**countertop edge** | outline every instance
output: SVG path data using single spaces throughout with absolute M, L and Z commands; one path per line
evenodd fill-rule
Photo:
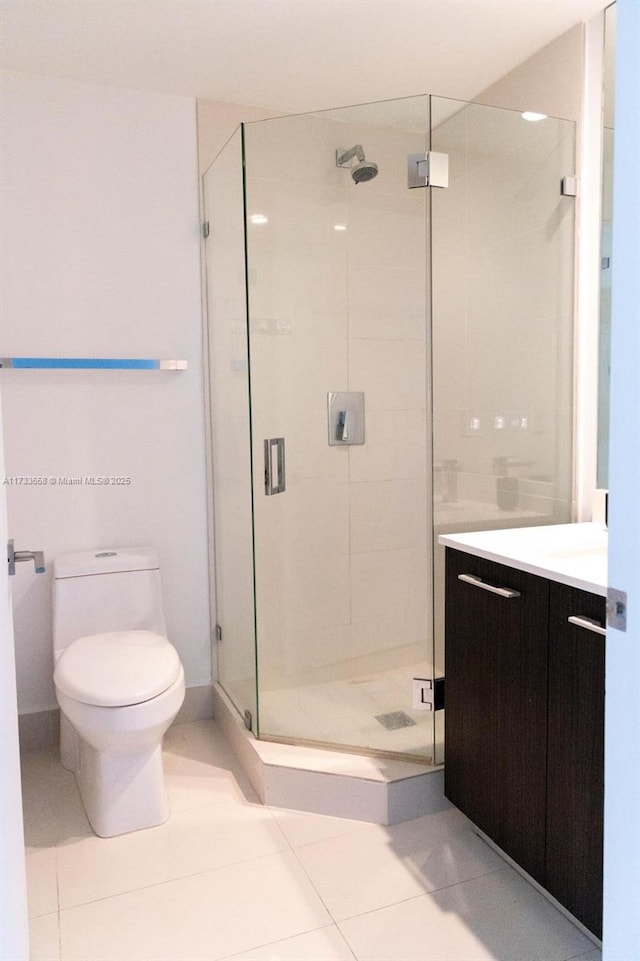
M 438 536 L 438 542 L 446 547 L 476 556 L 528 573 L 594 594 L 607 597 L 607 584 L 597 580 L 592 580 L 573 574 L 538 553 L 533 560 L 523 556 L 527 552 L 502 551 L 495 547 L 473 542 L 469 543 L 468 538 L 481 539 L 485 534 L 492 538 L 504 532 L 484 531 L 461 534 L 446 534 Z M 540 532 L 540 528 L 533 527 L 517 529 L 506 529 L 508 531 L 521 530 L 525 540 L 529 531 Z

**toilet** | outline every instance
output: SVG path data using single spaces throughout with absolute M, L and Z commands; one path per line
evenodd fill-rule
M 109 837 L 161 824 L 170 816 L 162 763 L 162 738 L 183 704 L 185 693 L 184 671 L 177 652 L 166 636 L 158 556 L 152 548 L 144 547 L 81 552 L 58 556 L 53 565 L 53 624 L 54 682 L 61 715 L 61 764 L 74 772 L 90 824 L 98 836 Z

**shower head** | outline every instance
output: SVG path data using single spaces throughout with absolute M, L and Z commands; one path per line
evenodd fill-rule
M 336 150 L 336 166 L 341 167 L 350 167 L 351 175 L 356 184 L 368 181 L 377 176 L 378 172 L 378 165 L 371 161 L 366 161 L 363 147 L 358 144 L 347 150 Z M 350 165 L 350 162 L 357 157 L 357 163 Z
M 376 163 L 364 159 L 351 168 L 351 176 L 356 184 L 368 181 L 376 177 L 378 173 L 378 167 Z

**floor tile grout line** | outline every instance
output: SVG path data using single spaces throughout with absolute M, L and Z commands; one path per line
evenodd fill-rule
M 301 849 L 323 844 L 327 842 L 340 840 L 349 837 L 353 834 L 372 829 L 371 834 L 379 834 L 387 829 L 387 838 L 392 839 L 392 835 L 389 829 L 397 828 L 398 826 L 410 823 L 413 820 L 418 820 L 424 817 L 432 817 L 431 813 L 426 815 L 421 815 L 417 818 L 406 821 L 401 821 L 390 824 L 381 824 L 377 822 L 371 822 L 363 821 L 357 822 L 359 826 L 345 832 L 303 842 L 295 845 L 295 849 Z M 461 825 L 453 830 L 447 832 L 447 839 L 459 838 L 463 838 L 465 834 L 470 833 L 484 841 L 484 839 L 473 830 L 473 825 L 471 823 Z M 491 851 L 492 849 L 485 842 L 485 846 Z M 505 867 L 511 867 L 505 861 Z M 495 868 L 496 872 L 503 868 Z M 313 816 L 312 812 L 308 812 Z
M 515 870 L 505 863 L 504 867 L 470 878 L 428 891 L 384 905 L 335 921 L 347 941 L 347 934 L 341 929 L 340 925 L 387 909 L 447 890 L 479 879 L 501 874 L 507 874 Z M 577 961 L 588 956 L 594 951 L 602 950 L 594 943 L 592 947 L 578 954 L 573 954 L 558 961 Z M 576 933 L 584 934 L 573 924 Z M 565 918 L 566 922 L 571 923 L 570 918 Z M 519 872 L 514 872 L 517 876 Z
M 148 884 L 143 884 L 137 887 L 92 899 L 64 907 L 60 907 L 60 914 L 90 905 L 120 897 L 125 897 L 148 889 L 160 887 L 167 884 L 175 883 L 188 878 L 193 878 L 230 868 L 239 865 L 261 860 L 267 858 L 295 852 L 286 850 L 275 851 L 253 857 L 245 858 L 202 870 L 167 878 Z
M 312 878 L 306 868 L 303 862 L 299 858 L 297 850 L 293 849 L 293 853 L 297 862 L 310 884 L 333 923 L 337 925 L 337 921 Z
M 292 850 L 309 847 L 313 845 L 348 837 L 352 834 L 370 829 L 383 829 L 388 826 L 369 821 L 359 821 L 356 819 L 345 818 L 340 820 L 352 821 L 356 820 L 356 825 L 351 827 L 343 833 L 333 834 L 323 837 L 298 843 L 289 840 L 283 828 L 280 829 L 287 838 Z M 299 811 L 298 809 L 276 808 L 272 808 L 273 811 L 291 812 L 295 814 L 307 814 L 311 817 L 337 817 L 334 815 L 328 815 L 316 814 L 313 812 Z M 380 833 L 374 830 L 371 833 Z M 274 816 L 277 821 L 277 815 Z
M 333 913 L 325 901 L 321 893 L 303 863 L 298 856 L 297 851 L 294 849 L 293 853 L 316 893 L 334 923 L 339 927 L 341 921 L 348 921 L 358 917 L 362 917 L 380 910 L 422 897 L 429 896 L 456 886 L 496 874 L 508 873 L 509 867 L 508 865 L 460 881 L 427 891 L 423 891 L 421 894 L 397 900 L 385 905 L 381 905 L 374 909 L 341 919 L 335 918 Z M 346 934 L 340 929 L 343 936 L 347 942 L 350 950 L 354 954 L 351 944 L 349 944 Z
M 265 942 L 247 950 L 252 951 L 273 946 L 284 943 L 297 937 L 301 937 L 308 934 L 318 931 L 326 930 L 330 928 L 335 928 L 346 943 L 344 935 L 340 932 L 336 922 L 332 920 L 331 923 L 311 928 L 296 935 L 292 935 L 272 941 Z M 231 961 L 238 958 L 240 952 L 236 952 L 217 958 L 211 959 L 211 961 Z M 349 944 L 347 944 L 350 952 L 353 953 Z M 355 961 L 359 960 L 354 955 Z
M 455 887 L 497 874 L 508 872 L 508 867 L 492 871 L 469 878 L 448 884 L 441 887 L 430 890 L 426 890 L 419 894 L 401 898 L 395 901 L 340 919 L 336 919 L 336 924 L 340 924 L 346 922 L 372 914 L 395 906 L 401 904 L 416 900 L 426 896 L 430 896 Z

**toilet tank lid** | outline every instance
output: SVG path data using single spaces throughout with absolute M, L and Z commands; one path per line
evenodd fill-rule
M 53 575 L 54 579 L 86 576 L 97 574 L 159 569 L 159 558 L 154 549 L 149 547 L 139 547 L 137 548 L 105 548 L 98 550 L 71 553 L 59 555 L 53 562 Z

